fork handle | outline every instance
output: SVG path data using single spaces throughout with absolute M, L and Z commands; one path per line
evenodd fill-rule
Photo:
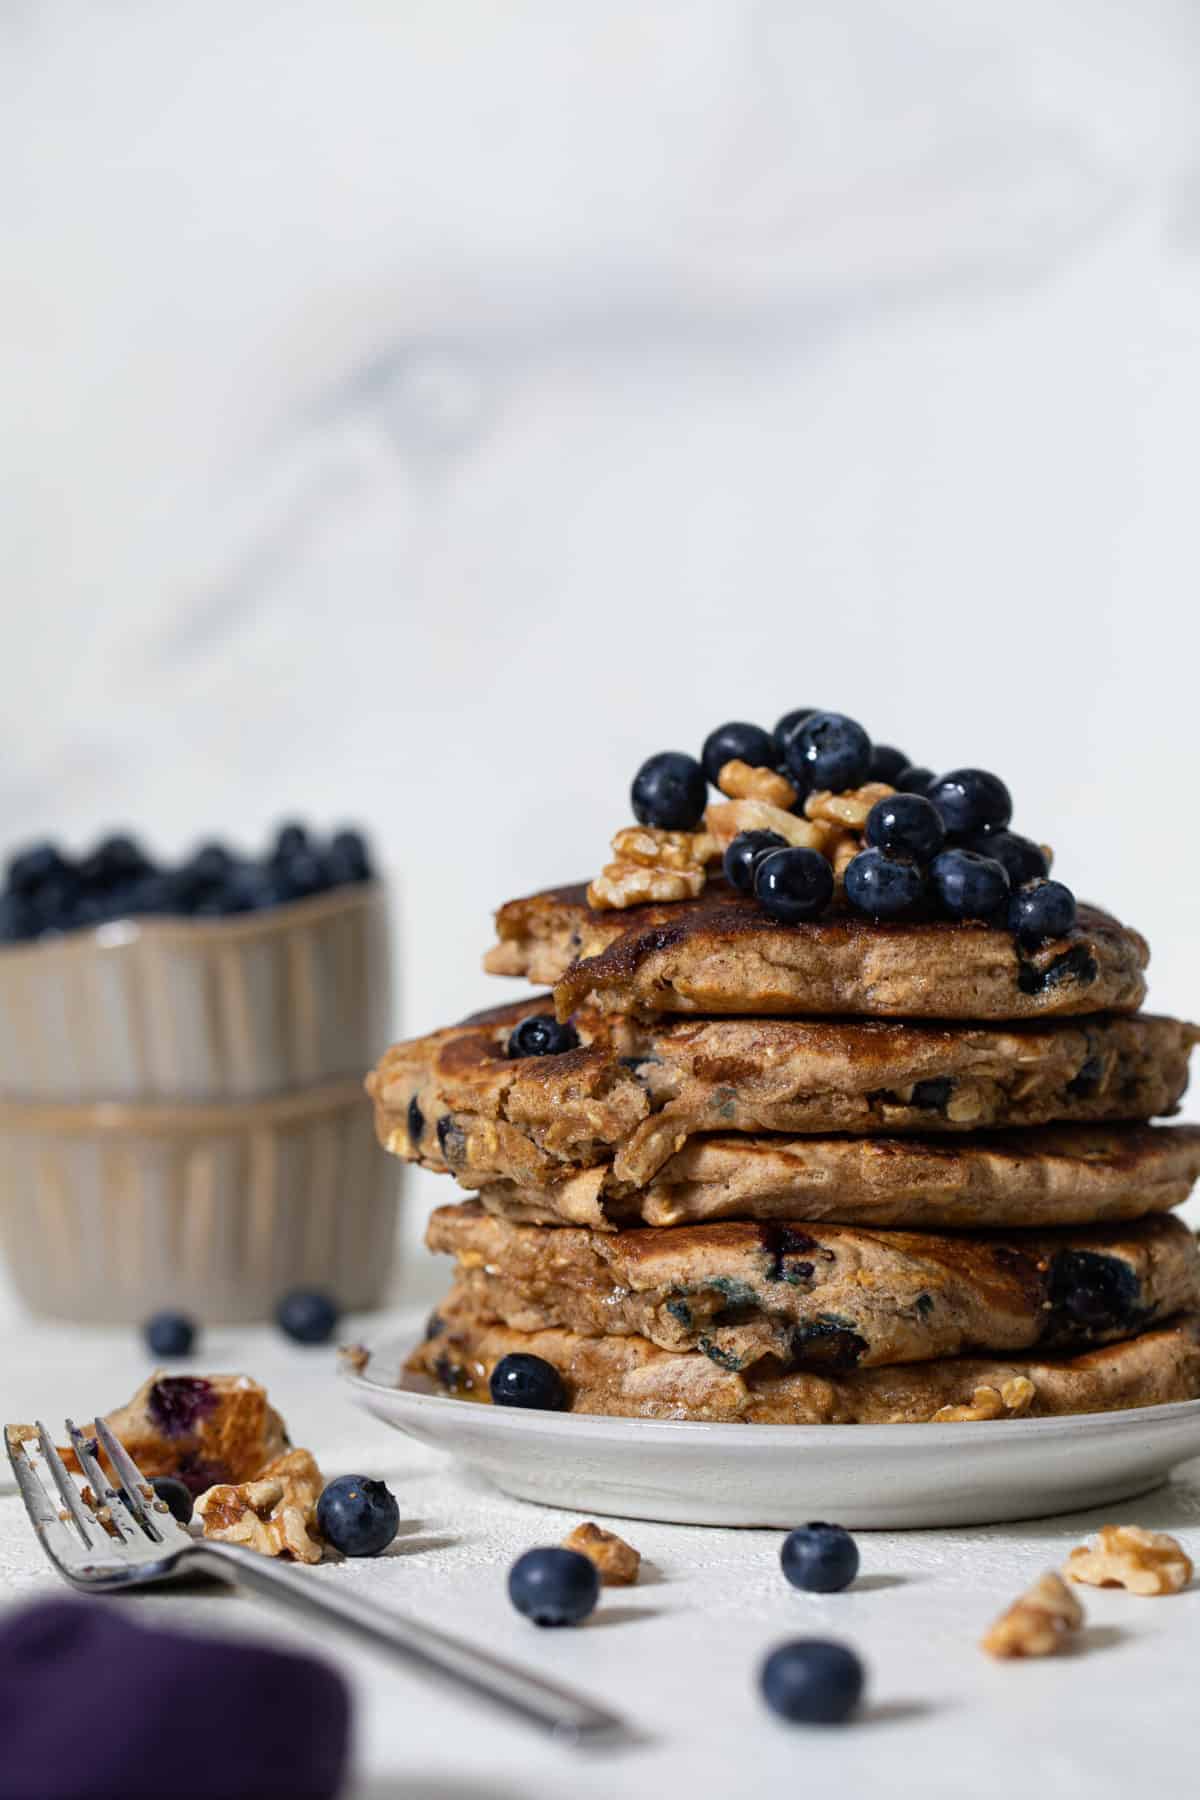
M 193 1545 L 185 1560 L 221 1565 L 226 1577 L 311 1617 L 332 1621 L 362 1638 L 449 1677 L 569 1741 L 623 1733 L 626 1725 L 618 1716 L 567 1689 L 441 1631 L 337 1589 L 327 1580 L 317 1584 L 311 1575 L 269 1559 L 258 1552 L 233 1544 L 205 1541 Z

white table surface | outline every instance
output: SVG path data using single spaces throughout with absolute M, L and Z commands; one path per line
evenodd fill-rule
M 863 1570 L 852 1592 L 820 1599 L 791 1591 L 777 1569 L 780 1534 L 630 1523 L 623 1529 L 649 1565 L 636 1589 L 605 1592 L 594 1619 L 577 1631 L 541 1633 L 510 1610 L 503 1578 L 520 1550 L 559 1539 L 576 1517 L 506 1499 L 353 1408 L 337 1378 L 332 1351 L 293 1348 L 265 1329 L 214 1329 L 191 1367 L 243 1370 L 266 1382 L 296 1441 L 313 1447 L 327 1477 L 354 1470 L 385 1478 L 400 1500 L 402 1531 L 384 1558 L 316 1568 L 314 1583 L 342 1583 L 572 1682 L 628 1714 L 643 1741 L 620 1751 L 575 1752 L 333 1634 L 315 1642 L 309 1629 L 251 1597 L 171 1591 L 117 1601 L 144 1619 L 293 1640 L 330 1657 L 347 1673 L 358 1707 L 352 1794 L 360 1800 L 558 1800 L 563 1796 L 730 1796 L 804 1791 L 848 1800 L 878 1793 L 953 1797 L 1053 1793 L 1056 1800 L 1118 1800 L 1142 1790 L 1160 1800 L 1195 1794 L 1196 1647 L 1200 1630 L 1200 1588 L 1161 1601 L 1082 1589 L 1090 1626 L 1077 1653 L 1031 1664 L 995 1664 L 975 1647 L 982 1629 L 1023 1586 L 1104 1520 L 1099 1513 L 989 1530 L 860 1535 Z M 5 1418 L 83 1416 L 125 1400 L 149 1369 L 134 1333 L 17 1325 L 10 1313 L 0 1338 Z M 786 1727 L 767 1714 L 756 1692 L 755 1670 L 768 1647 L 805 1633 L 835 1636 L 856 1646 L 869 1666 L 868 1705 L 852 1727 L 830 1732 Z M 6 1606 L 59 1592 L 10 1485 L 0 1487 L 0 1585 Z M 1159 1493 L 1119 1509 L 1123 1519 L 1175 1532 L 1200 1559 L 1200 1460 Z M 416 1319 L 355 1320 L 346 1335 L 381 1338 Z M 175 1772 L 168 1791 L 188 1800 Z

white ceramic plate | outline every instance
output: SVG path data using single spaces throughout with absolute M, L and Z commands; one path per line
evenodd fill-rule
M 584 1512 L 688 1524 L 790 1527 L 802 1519 L 830 1517 L 852 1528 L 899 1528 L 993 1524 L 1114 1503 L 1147 1492 L 1163 1482 L 1173 1467 L 1200 1452 L 1200 1400 L 1107 1414 L 958 1424 L 809 1426 L 711 1424 L 504 1409 L 444 1397 L 401 1371 L 409 1345 L 390 1344 L 373 1353 L 364 1372 L 347 1374 L 357 1403 L 379 1419 L 430 1446 L 450 1453 L 514 1497 Z

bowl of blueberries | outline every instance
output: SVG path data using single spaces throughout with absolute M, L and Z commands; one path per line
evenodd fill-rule
M 153 858 L 131 834 L 110 834 L 81 856 L 45 842 L 11 856 L 0 901 L 0 1235 L 16 1287 L 35 1311 L 116 1322 L 171 1304 L 225 1321 L 266 1317 L 284 1288 L 321 1285 L 349 1309 L 375 1304 L 386 1278 L 394 1232 L 396 1181 L 376 1143 L 361 1092 L 362 1073 L 389 1037 L 391 991 L 387 899 L 362 833 L 347 828 L 324 836 L 288 822 L 255 857 L 210 841 L 175 865 Z

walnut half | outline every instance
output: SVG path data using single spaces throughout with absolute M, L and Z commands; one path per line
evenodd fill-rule
M 562 1542 L 562 1547 L 583 1554 L 595 1565 L 601 1577 L 602 1584 L 608 1586 L 631 1586 L 637 1581 L 641 1558 L 639 1552 L 615 1534 L 601 1528 L 593 1522 L 585 1522 L 574 1528 Z
M 243 1544 L 266 1555 L 313 1563 L 321 1561 L 322 1548 L 315 1521 L 316 1505 L 325 1483 L 310 1450 L 294 1448 L 267 1465 L 255 1479 L 238 1485 L 218 1484 L 199 1496 L 195 1508 L 206 1538 Z
M 981 1641 L 981 1647 L 989 1654 L 998 1658 L 1036 1657 L 1054 1654 L 1062 1648 L 1069 1636 L 1081 1628 L 1084 1616 L 1080 1602 L 1056 1572 L 1046 1572 L 998 1618 Z
M 1193 1578 L 1193 1564 L 1180 1544 L 1173 1536 L 1134 1526 L 1107 1525 L 1101 1528 L 1093 1542 L 1073 1549 L 1065 1566 L 1067 1575 L 1073 1581 L 1095 1586 L 1118 1586 L 1141 1596 L 1159 1596 L 1183 1590 Z

